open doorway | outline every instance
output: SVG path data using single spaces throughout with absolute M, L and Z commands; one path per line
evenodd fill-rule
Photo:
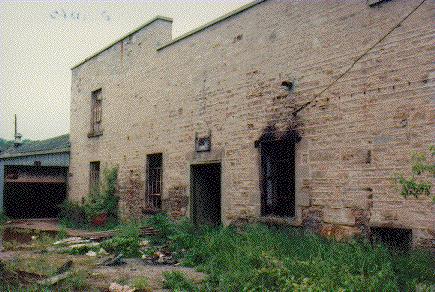
M 220 163 L 215 163 L 211 164 L 191 165 L 191 213 L 194 224 L 199 225 L 219 226 L 221 223 L 221 167 Z

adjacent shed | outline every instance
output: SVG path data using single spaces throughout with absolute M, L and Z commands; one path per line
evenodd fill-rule
M 20 144 L 16 144 L 0 154 L 0 210 L 4 211 L 8 217 L 16 219 L 21 218 L 48 218 L 57 217 L 59 210 L 59 205 L 65 200 L 67 192 L 67 181 L 70 151 L 69 135 L 63 135 L 46 140 L 36 141 Z

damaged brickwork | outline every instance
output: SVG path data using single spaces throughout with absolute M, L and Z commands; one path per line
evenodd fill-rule
M 392 178 L 397 173 L 409 173 L 412 151 L 425 152 L 433 142 L 434 122 L 433 101 L 435 78 L 433 35 L 434 1 L 393 0 L 371 7 L 365 0 L 333 2 L 263 0 L 247 9 L 188 36 L 172 42 L 172 24 L 168 19 L 158 18 L 131 35 L 72 69 L 71 116 L 71 153 L 69 185 L 69 197 L 78 201 L 89 191 L 89 162 L 94 161 L 119 166 L 119 190 L 124 218 L 145 216 L 146 156 L 162 152 L 163 161 L 162 210 L 174 216 L 191 216 L 191 166 L 198 163 L 219 163 L 221 167 L 221 212 L 223 224 L 273 220 L 308 228 L 327 236 L 342 238 L 352 235 L 369 236 L 371 227 L 401 228 L 412 231 L 413 244 L 430 246 L 434 239 L 434 205 L 429 197 L 403 199 Z M 302 139 L 294 147 L 294 167 L 295 204 L 294 217 L 272 218 L 262 215 L 261 153 L 254 143 L 271 131 L 279 137 L 290 129 L 295 129 Z M 88 138 L 91 92 L 102 88 L 102 135 Z M 195 137 L 206 137 L 211 134 L 211 148 L 209 152 L 196 152 Z

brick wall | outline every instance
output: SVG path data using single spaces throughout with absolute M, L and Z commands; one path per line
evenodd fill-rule
M 239 219 L 260 217 L 259 152 L 253 145 L 267 127 L 273 125 L 280 131 L 296 127 L 303 137 L 296 150 L 296 217 L 291 224 L 311 226 L 324 234 L 342 236 L 367 232 L 367 226 L 382 226 L 412 228 L 415 244 L 428 244 L 434 237 L 434 207 L 429 197 L 403 199 L 391 179 L 396 172 L 409 173 L 411 151 L 426 151 L 434 139 L 434 54 L 433 1 L 394 0 L 371 8 L 365 0 L 354 1 L 291 2 L 268 0 L 162 49 L 156 49 L 171 39 L 171 23 L 164 20 L 155 21 L 129 37 L 72 70 L 70 198 L 78 200 L 88 193 L 89 161 L 99 160 L 105 165 L 119 165 L 119 186 L 122 214 L 124 218 L 141 216 L 144 205 L 144 189 L 146 154 L 163 153 L 163 203 L 165 210 L 178 215 L 189 215 L 190 164 L 211 160 L 220 160 L 222 164 L 222 220 L 227 224 Z M 89 139 L 91 92 L 99 88 L 103 90 L 103 136 Z M 206 135 L 211 130 L 213 152 L 199 157 L 194 151 L 195 134 Z M 296 85 L 290 95 L 281 84 L 289 80 Z M 318 97 L 294 117 L 293 112 L 317 96 Z

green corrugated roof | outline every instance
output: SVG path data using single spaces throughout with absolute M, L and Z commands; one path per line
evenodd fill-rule
M 68 152 L 70 145 L 69 138 L 69 134 L 64 134 L 66 135 L 59 136 L 52 138 L 44 140 L 36 141 L 31 141 L 20 145 L 16 147 L 14 146 L 10 147 L 0 154 L 0 158 L 4 158 L 20 156 L 42 154 L 58 152 Z

